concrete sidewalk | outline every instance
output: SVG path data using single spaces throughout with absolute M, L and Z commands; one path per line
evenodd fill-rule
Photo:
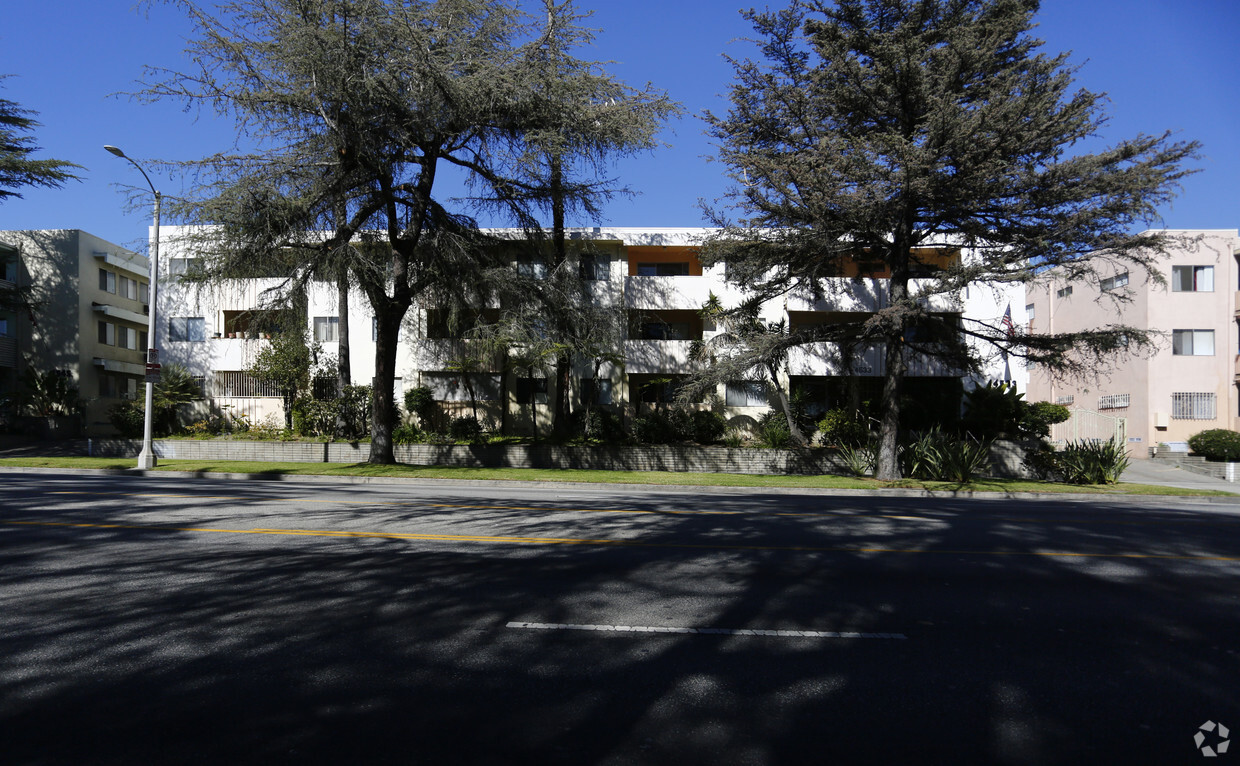
M 1121 478 L 1121 482 L 1139 483 L 1188 489 L 1211 490 L 1240 493 L 1240 484 L 1230 482 L 1213 477 L 1191 472 L 1157 460 L 1147 459 L 1141 460 L 1135 459 L 1130 461 L 1129 466 Z

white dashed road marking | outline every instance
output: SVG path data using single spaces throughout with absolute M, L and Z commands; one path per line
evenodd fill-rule
M 723 628 L 665 627 L 614 625 L 563 624 L 519 622 L 507 623 L 507 628 L 542 630 L 566 630 L 633 633 L 705 634 L 751 636 L 831 638 L 894 639 L 903 640 L 908 639 L 904 634 L 896 633 L 847 632 L 792 630 L 733 629 Z

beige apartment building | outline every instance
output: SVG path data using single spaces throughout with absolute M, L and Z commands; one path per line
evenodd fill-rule
M 1237 300 L 1240 283 L 1240 236 L 1236 230 L 1169 230 L 1179 241 L 1157 268 L 1165 281 L 1162 285 L 1142 273 L 1118 266 L 1094 283 L 1062 281 L 1056 269 L 1028 291 L 1026 313 L 1031 332 L 1070 332 L 1120 323 L 1162 334 L 1156 352 L 1149 354 L 1117 355 L 1112 366 L 1085 377 L 1056 381 L 1042 369 L 1030 366 L 1028 400 L 1061 403 L 1074 410 L 1074 421 L 1057 427 L 1052 438 L 1087 437 L 1089 423 L 1105 423 L 1121 417 L 1131 457 L 1148 458 L 1149 448 L 1164 444 L 1181 451 L 1190 436 L 1210 428 L 1240 428 L 1240 396 L 1236 393 L 1240 367 Z M 1126 290 L 1131 300 L 1112 300 Z
M 20 388 L 23 371 L 28 367 L 69 377 L 77 387 L 84 407 L 83 425 L 87 434 L 111 434 L 108 411 L 114 404 L 138 396 L 144 382 L 144 351 L 147 345 L 149 274 L 147 258 L 80 230 L 45 230 L 41 231 L 0 231 L 0 290 L 23 290 L 29 295 L 31 307 L 15 309 L 0 302 L 0 394 L 12 394 Z

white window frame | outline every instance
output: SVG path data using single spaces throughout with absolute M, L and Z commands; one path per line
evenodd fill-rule
M 1172 267 L 1172 292 L 1214 292 L 1214 267 L 1210 265 L 1180 265 Z
M 170 317 L 168 321 L 168 340 L 178 342 L 206 342 L 205 317 L 183 317 Z
M 1121 409 L 1126 408 L 1130 406 L 1130 394 L 1113 394 L 1099 397 L 1098 406 L 1098 410 Z
M 1171 418 L 1178 420 L 1215 420 L 1217 416 L 1217 395 L 1213 392 L 1180 392 L 1172 394 Z
M 320 342 L 339 342 L 339 316 L 317 316 L 313 318 L 313 330 L 314 340 Z
M 749 407 L 763 407 L 770 406 L 765 381 L 737 380 L 725 383 L 725 402 L 726 406 Z

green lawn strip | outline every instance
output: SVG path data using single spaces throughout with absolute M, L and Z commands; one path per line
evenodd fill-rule
M 1006 493 L 1066 493 L 1112 495 L 1227 496 L 1233 493 L 1125 483 L 1107 486 L 1085 486 L 1021 480 L 986 479 L 964 484 L 911 480 L 891 482 L 832 475 L 766 475 L 561 469 L 471 468 L 431 466 L 277 462 L 272 463 L 237 461 L 161 460 L 155 470 L 203 473 L 231 473 L 485 480 L 530 481 L 695 486 L 848 489 L 870 490 L 891 488 Z M 134 459 L 69 457 L 0 458 L 0 466 L 105 469 L 133 469 Z

